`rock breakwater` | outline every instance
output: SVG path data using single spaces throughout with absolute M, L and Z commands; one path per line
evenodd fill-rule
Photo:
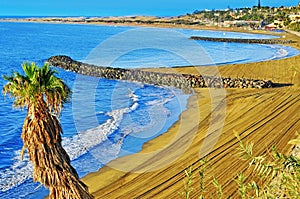
M 245 43 L 249 43 L 266 44 L 286 44 L 295 43 L 295 41 L 290 40 L 272 39 L 250 39 L 232 38 L 221 38 L 205 37 L 195 36 L 191 36 L 190 39 L 195 40 L 209 41 L 218 42 L 230 42 Z
M 223 78 L 212 76 L 207 76 L 187 74 L 163 73 L 145 71 L 136 69 L 128 69 L 107 67 L 97 66 L 76 61 L 69 57 L 62 55 L 58 56 L 52 56 L 47 60 L 49 64 L 53 66 L 58 67 L 84 75 L 104 78 L 118 80 L 122 80 L 138 82 L 154 85 L 163 86 L 169 86 L 179 88 L 184 90 L 188 90 L 192 88 L 269 88 L 275 85 L 269 80 L 259 80 L 243 78 Z

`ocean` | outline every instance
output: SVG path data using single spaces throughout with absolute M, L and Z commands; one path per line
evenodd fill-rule
M 242 63 L 285 58 L 299 54 L 298 50 L 286 46 L 230 43 L 221 43 L 187 40 L 191 36 L 230 37 L 235 38 L 270 38 L 274 36 L 196 30 L 123 27 L 86 25 L 26 23 L 12 23 L 0 22 L 0 75 L 10 75 L 15 70 L 21 72 L 21 65 L 24 61 L 35 62 L 41 66 L 51 55 L 68 55 L 74 59 L 105 66 L 129 68 L 142 68 L 196 65 L 217 65 L 231 63 Z M 71 103 L 65 105 L 60 119 L 64 131 L 63 138 L 63 145 L 72 159 L 72 164 L 81 176 L 97 170 L 113 159 L 140 151 L 144 143 L 166 132 L 179 118 L 182 111 L 186 110 L 187 102 L 190 95 L 184 93 L 180 90 L 167 87 L 160 87 L 133 82 L 109 80 L 83 76 L 57 68 L 58 74 L 72 89 L 73 94 Z M 42 198 L 47 195 L 48 191 L 37 183 L 31 182 L 32 167 L 27 157 L 22 161 L 20 155 L 22 146 L 21 133 L 26 111 L 12 108 L 12 100 L 0 94 L 0 127 L 1 131 L 0 150 L 0 198 Z M 200 54 L 193 49 L 195 45 L 202 50 Z M 0 89 L 6 83 L 1 77 L 0 79 Z

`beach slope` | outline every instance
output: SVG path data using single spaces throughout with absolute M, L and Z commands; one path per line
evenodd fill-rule
M 142 151 L 136 154 L 120 158 L 111 162 L 97 172 L 89 174 L 82 179 L 96 198 L 180 198 L 178 193 L 184 190 L 183 180 L 185 176 L 184 170 L 193 165 L 193 169 L 197 171 L 200 165 L 199 160 L 204 153 L 200 152 L 203 146 L 211 143 L 213 148 L 206 152 L 207 158 L 213 166 L 207 170 L 207 176 L 214 175 L 223 186 L 224 197 L 236 196 L 237 184 L 232 180 L 240 172 L 249 173 L 247 162 L 243 162 L 236 156 L 238 144 L 233 132 L 238 132 L 243 141 L 254 142 L 254 155 L 259 155 L 267 152 L 274 144 L 282 153 L 290 153 L 292 146 L 287 144 L 295 135 L 296 131 L 300 129 L 300 117 L 299 113 L 300 103 L 300 55 L 286 59 L 246 64 L 227 65 L 218 67 L 220 74 L 225 77 L 243 77 L 270 80 L 274 82 L 281 83 L 282 87 L 265 89 L 226 89 L 226 95 L 218 95 L 216 91 L 213 97 L 218 99 L 219 104 L 214 104 L 210 89 L 195 88 L 195 95 L 189 98 L 188 109 L 182 113 L 180 119 L 167 132 L 145 144 Z M 197 67 L 184 67 L 173 69 L 180 73 L 198 74 Z M 217 197 L 215 187 L 208 181 L 205 195 L 212 197 Z M 196 177 L 193 185 L 197 188 L 192 191 L 191 198 L 195 198 L 199 193 L 198 187 L 200 178 Z M 299 38 L 287 33 L 287 38 L 298 42 L 290 45 L 299 49 Z M 209 129 L 217 132 L 221 127 L 221 134 L 217 136 L 207 135 Z M 164 72 L 168 69 L 150 69 L 154 71 Z M 225 113 L 225 119 L 224 124 L 219 122 Z

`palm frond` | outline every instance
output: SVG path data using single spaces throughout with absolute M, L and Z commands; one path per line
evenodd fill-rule
M 25 107 L 28 109 L 22 130 L 22 137 L 24 144 L 21 154 L 22 158 L 26 148 L 30 159 L 34 165 L 33 180 L 41 183 L 50 188 L 50 193 L 49 198 L 67 198 L 90 199 L 94 197 L 88 193 L 87 186 L 81 181 L 75 169 L 71 166 L 69 156 L 63 148 L 61 144 L 62 139 L 61 137 L 62 129 L 57 116 L 60 112 L 64 103 L 70 99 L 71 94 L 71 90 L 62 80 L 55 76 L 57 72 L 51 68 L 46 64 L 40 68 L 34 63 L 24 63 L 22 66 L 25 76 L 15 72 L 10 76 L 3 76 L 8 82 L 3 88 L 3 93 L 15 99 L 13 104 L 18 107 Z
M 57 71 L 53 69 L 47 64 L 45 64 L 40 68 L 34 63 L 30 64 L 26 62 L 22 65 L 23 70 L 25 74 L 24 76 L 16 72 L 15 72 L 10 76 L 4 76 L 2 77 L 9 82 L 4 86 L 3 91 L 4 95 L 8 95 L 12 98 L 15 98 L 14 106 L 19 107 L 27 107 L 31 104 L 35 104 L 38 96 L 42 96 L 45 100 L 48 106 L 49 110 L 55 114 L 59 115 L 63 106 L 63 104 L 69 102 L 71 97 L 71 90 L 60 78 L 56 77 Z

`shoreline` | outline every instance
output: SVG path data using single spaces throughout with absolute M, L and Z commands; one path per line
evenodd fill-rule
M 270 146 L 274 144 L 283 152 L 290 152 L 292 146 L 288 146 L 287 142 L 295 136 L 295 131 L 300 128 L 300 123 L 296 113 L 300 103 L 300 77 L 299 72 L 295 75 L 289 67 L 293 66 L 299 71 L 300 55 L 285 59 L 243 64 L 231 64 L 217 67 L 222 75 L 250 77 L 249 75 L 272 80 L 277 82 L 293 84 L 289 87 L 265 89 L 261 90 L 253 89 L 248 90 L 238 89 L 226 89 L 226 98 L 219 101 L 226 100 L 226 118 L 220 138 L 212 150 L 207 154 L 216 168 L 211 169 L 207 172 L 216 175 L 219 181 L 228 184 L 223 188 L 226 195 L 234 195 L 234 185 L 232 181 L 237 171 L 246 171 L 247 166 L 239 161 L 233 154 L 238 142 L 233 135 L 233 131 L 239 132 L 241 137 L 244 141 L 254 141 L 257 155 L 268 151 Z M 98 198 L 113 198 L 124 197 L 133 198 L 137 197 L 144 198 L 161 198 L 178 197 L 177 193 L 183 189 L 182 182 L 184 178 L 184 170 L 193 164 L 196 170 L 199 165 L 199 150 L 206 137 L 202 132 L 207 132 L 209 128 L 210 115 L 218 110 L 211 110 L 211 94 L 209 89 L 196 88 L 195 95 L 189 98 L 187 110 L 182 113 L 179 120 L 166 132 L 160 136 L 144 144 L 142 149 L 139 153 L 114 160 L 98 171 L 89 174 L 82 179 L 88 184 L 92 193 Z M 181 73 L 198 74 L 199 67 L 182 67 L 171 69 Z M 188 141 L 189 145 L 177 159 L 172 155 L 173 151 Z M 284 34 L 298 42 L 289 45 L 299 49 L 299 38 L 289 34 Z M 156 69 L 143 69 L 147 71 L 168 72 L 167 68 L 158 68 Z M 209 184 L 210 190 L 207 194 L 215 195 L 213 185 Z M 200 114 L 194 111 L 196 108 L 201 109 Z M 201 70 L 209 70 L 209 68 L 201 66 Z M 198 195 L 196 190 L 193 195 Z M 283 124 L 283 120 L 289 123 Z M 205 104 L 205 107 L 200 104 Z
M 248 90 L 232 89 L 226 89 L 227 112 L 224 129 L 218 142 L 208 156 L 218 169 L 211 169 L 207 173 L 217 175 L 218 180 L 227 184 L 224 189 L 224 194 L 229 195 L 235 194 L 232 188 L 236 186 L 232 181 L 237 171 L 246 171 L 247 166 L 239 161 L 233 154 L 238 144 L 233 134 L 233 130 L 240 132 L 241 138 L 245 141 L 254 141 L 257 148 L 256 154 L 266 153 L 273 144 L 283 152 L 290 152 L 291 147 L 285 144 L 295 136 L 295 131 L 300 128 L 299 120 L 294 114 L 299 104 L 299 75 L 291 79 L 293 73 L 289 68 L 281 66 L 293 65 L 299 70 L 300 55 L 285 59 L 243 64 L 233 64 L 217 66 L 222 76 L 250 76 L 256 76 L 257 78 L 270 79 L 277 82 L 294 84 L 289 87 L 262 90 L 252 89 Z M 209 89 L 195 89 L 195 95 L 188 100 L 187 110 L 180 114 L 180 118 L 168 131 L 156 138 L 144 144 L 142 150 L 136 154 L 119 158 L 112 161 L 97 172 L 93 172 L 82 178 L 87 185 L 96 198 L 161 198 L 178 197 L 177 193 L 183 189 L 182 181 L 184 177 L 184 170 L 193 164 L 196 170 L 199 166 L 199 149 L 206 136 L 201 132 L 207 132 L 209 128 L 211 102 Z M 189 146 L 179 158 L 174 160 L 174 156 L 168 157 L 176 148 L 191 140 Z M 196 67 L 171 68 L 180 73 L 198 74 L 200 69 Z M 143 70 L 166 73 L 170 69 L 164 68 Z M 299 49 L 299 39 L 289 35 L 289 37 L 293 38 L 298 42 L 288 45 Z M 215 194 L 213 185 L 209 184 L 210 191 L 206 194 Z M 196 108 L 201 109 L 201 115 L 194 112 Z M 211 70 L 207 67 L 201 66 L 201 70 Z M 289 120 L 288 124 L 283 124 L 281 120 Z M 281 134 L 274 136 L 273 134 L 278 132 Z M 198 195 L 196 190 L 193 195 Z M 200 104 L 206 104 L 205 108 Z M 277 114 L 282 112 L 286 114 Z M 273 130 L 269 129 L 274 126 Z
M 143 145 L 142 151 L 136 154 L 116 159 L 98 171 L 89 174 L 83 178 L 96 198 L 133 198 L 137 197 L 146 198 L 161 198 L 178 197 L 178 193 L 183 187 L 184 170 L 191 165 L 198 169 L 199 150 L 206 136 L 203 132 L 208 132 L 211 112 L 221 113 L 216 108 L 212 112 L 211 92 L 207 89 L 196 88 L 195 95 L 188 100 L 187 110 L 181 113 L 180 118 L 167 132 Z M 222 75 L 243 76 L 255 75 L 259 78 L 268 78 L 276 82 L 293 84 L 293 86 L 263 90 L 252 89 L 248 90 L 232 89 L 226 89 L 226 119 L 223 131 L 218 142 L 208 155 L 216 166 L 216 171 L 209 171 L 209 173 L 215 173 L 219 176 L 218 180 L 224 180 L 227 184 L 223 193 L 232 194 L 233 183 L 229 182 L 233 175 L 232 171 L 243 171 L 247 165 L 239 165 L 237 158 L 233 157 L 234 149 L 237 145 L 237 140 L 235 140 L 232 131 L 235 130 L 241 133 L 241 139 L 248 141 L 256 141 L 259 150 L 257 154 L 268 150 L 267 146 L 275 144 L 287 152 L 291 149 L 285 143 L 295 135 L 292 131 L 300 128 L 299 121 L 295 112 L 299 103 L 299 73 L 293 78 L 293 73 L 289 68 L 281 66 L 294 65 L 299 71 L 300 55 L 282 60 L 274 60 L 255 63 L 222 65 L 217 67 Z M 179 68 L 171 68 L 177 71 L 192 74 L 198 74 L 200 69 L 196 67 L 181 67 Z M 188 142 L 188 148 L 176 159 L 173 156 L 169 157 L 178 147 Z M 159 68 L 157 69 L 143 69 L 147 71 L 165 72 L 169 69 Z M 267 131 L 275 132 L 281 130 L 280 135 L 275 136 Z M 299 38 L 296 43 L 288 45 L 299 48 Z M 214 187 L 209 185 L 211 189 L 211 193 L 214 194 Z M 209 68 L 201 66 L 201 70 L 209 70 Z M 200 108 L 200 113 L 193 111 Z M 281 122 L 286 119 L 287 123 Z M 193 194 L 197 194 L 197 190 Z
M 91 22 L 87 23 L 78 21 L 82 17 L 51 17 L 17 18 L 0 18 L 0 22 L 23 23 L 38 23 L 59 24 L 63 24 L 86 25 L 96 25 L 107 26 L 130 27 L 136 27 L 159 28 L 183 29 L 200 30 L 223 31 L 232 32 L 236 32 L 256 34 L 267 34 L 279 36 L 282 33 L 268 31 L 264 30 L 250 30 L 245 28 L 237 27 L 231 27 L 209 26 L 203 25 L 201 26 L 197 25 L 175 24 L 158 23 L 150 24 L 142 23 L 126 22 L 122 23 L 110 22 Z M 151 17 L 137 16 L 140 17 L 145 18 L 150 20 L 156 17 Z M 97 19 L 107 19 L 107 17 L 97 17 Z M 115 20 L 119 17 L 111 17 Z

